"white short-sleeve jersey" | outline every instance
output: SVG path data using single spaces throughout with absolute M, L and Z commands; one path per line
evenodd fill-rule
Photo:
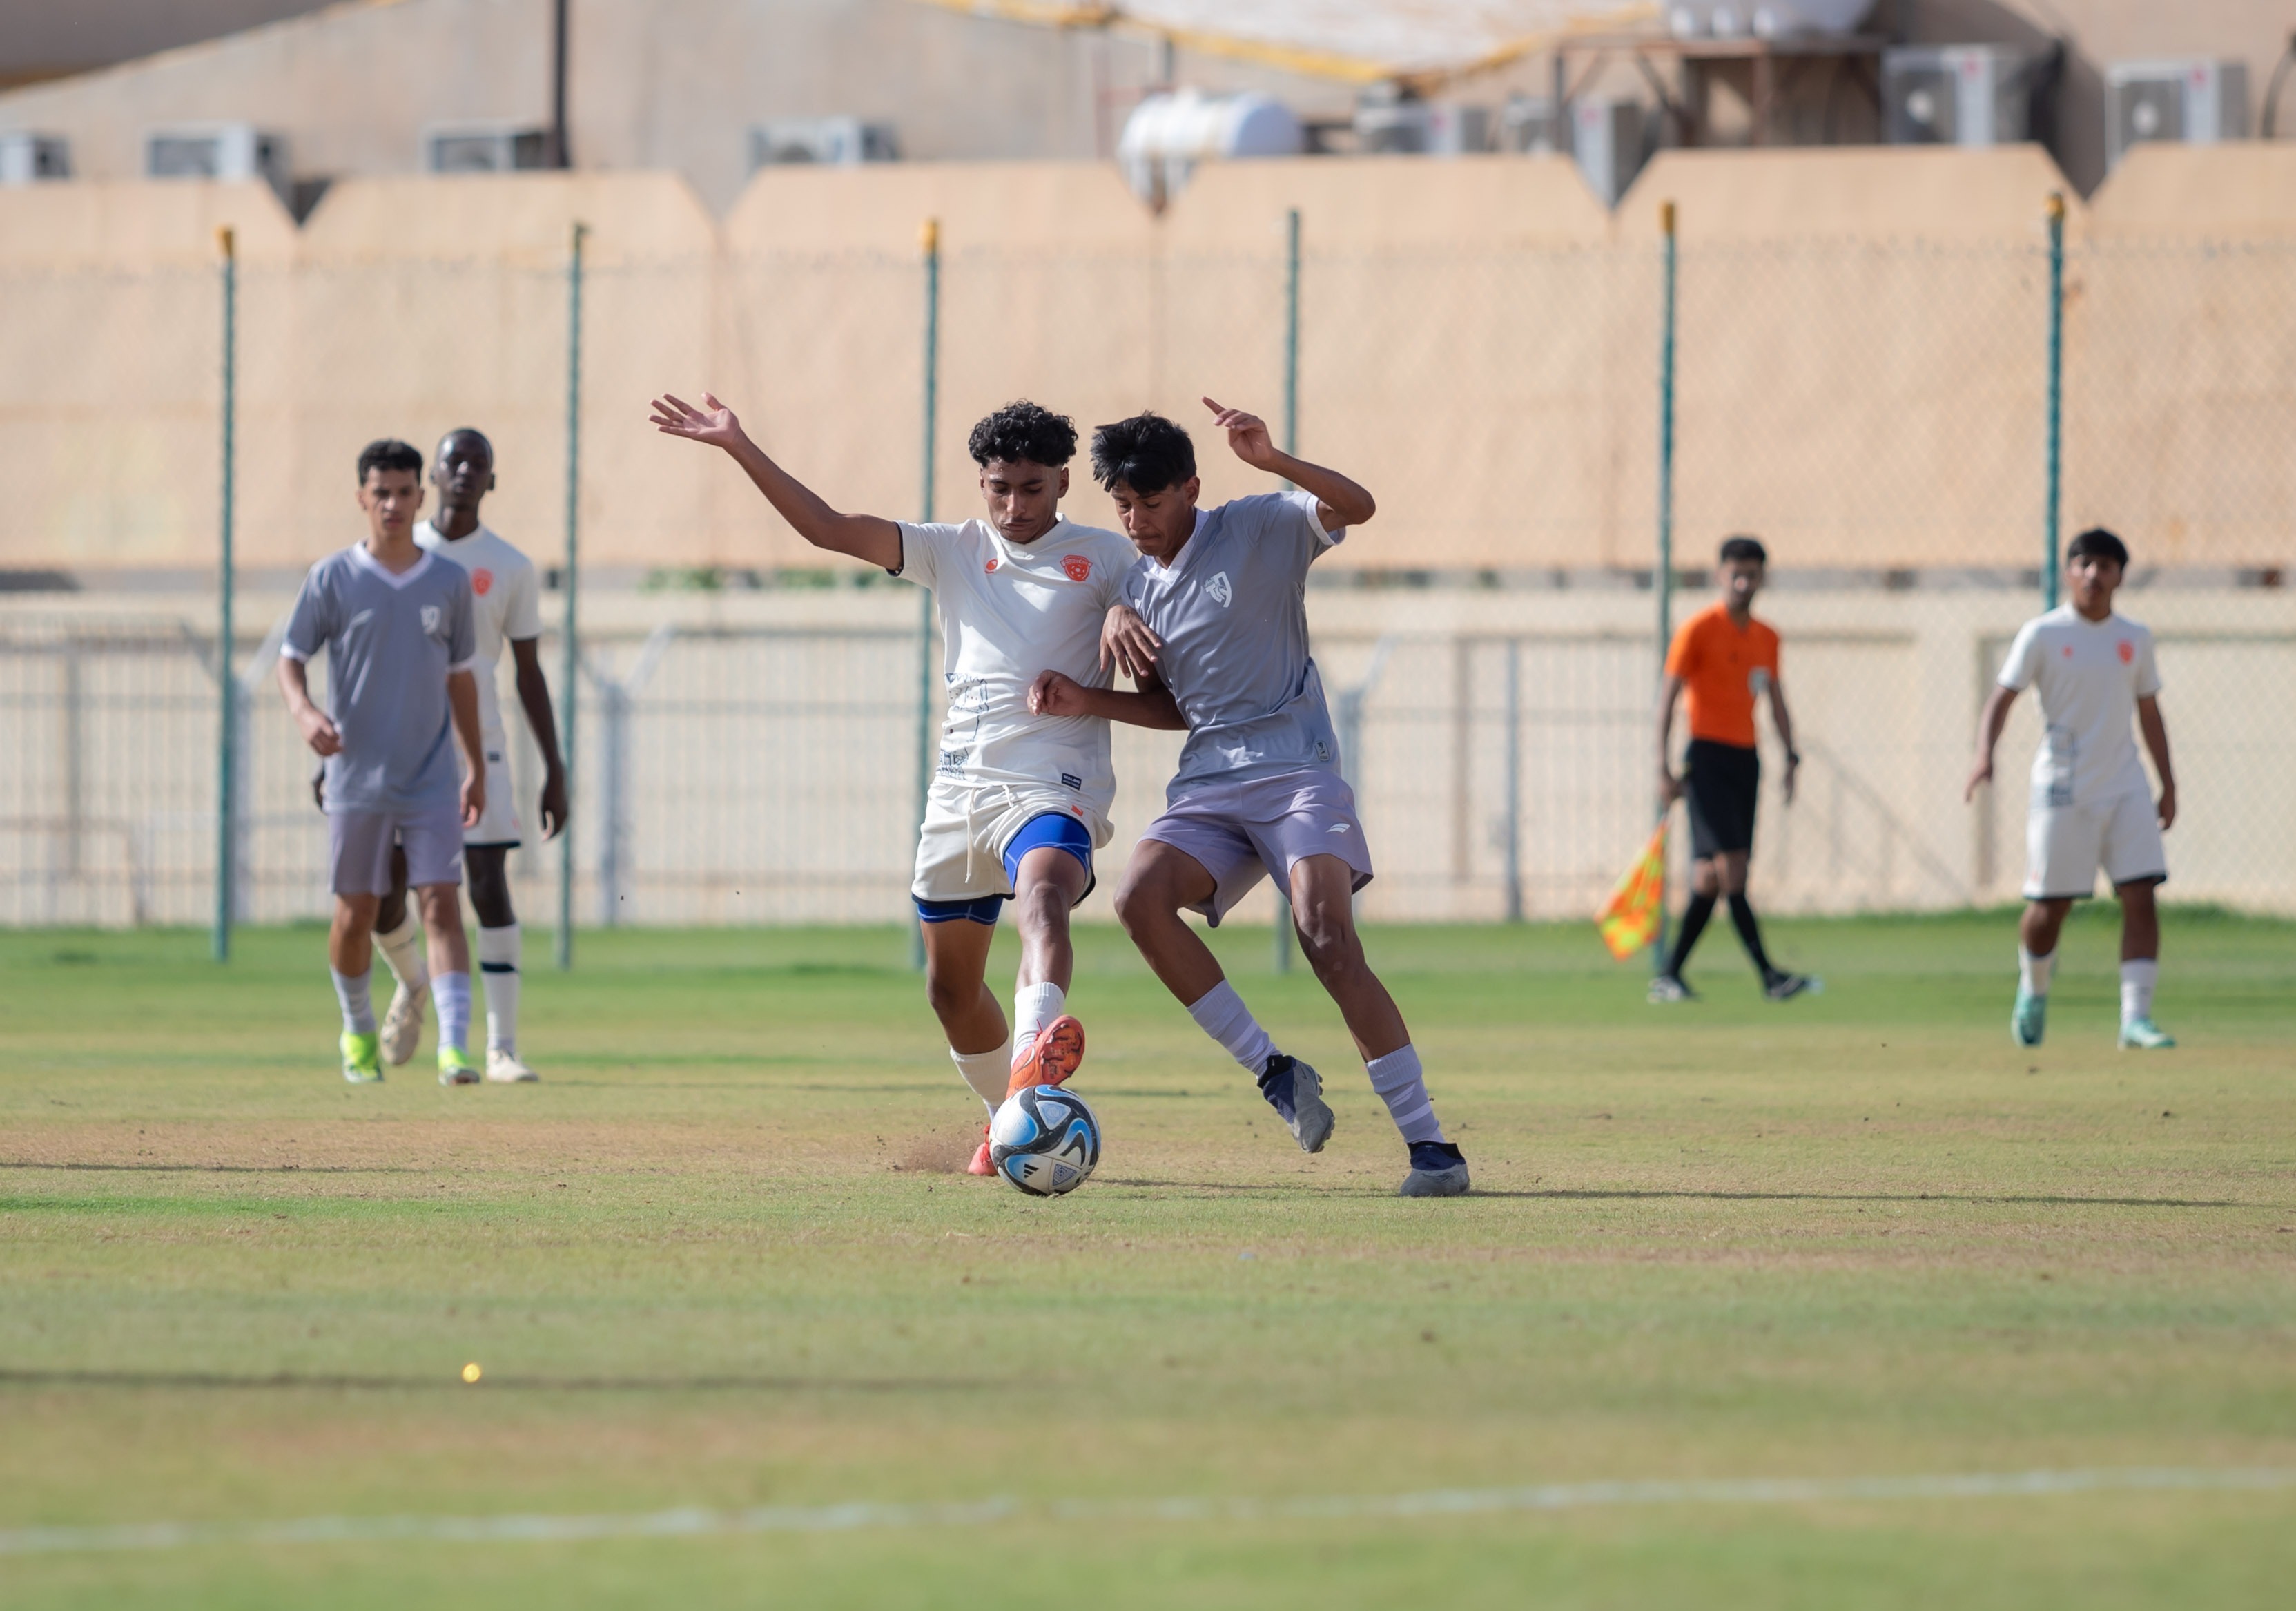
M 2013 641 L 1997 679 L 2001 686 L 2018 691 L 2037 688 L 2046 731 L 2032 768 L 2033 805 L 2042 808 L 2087 805 L 2150 789 L 2133 734 L 2136 701 L 2161 691 L 2152 637 L 2146 628 L 2115 612 L 2100 621 L 2089 621 L 2068 604 L 2026 622 Z
M 472 591 L 477 664 L 475 668 L 483 734 L 496 739 L 504 733 L 496 681 L 505 640 L 526 641 L 541 636 L 539 576 L 530 559 L 484 525 L 462 538 L 448 540 L 427 520 L 418 523 L 414 535 L 419 547 L 454 562 L 469 573 Z
M 1028 547 L 1011 543 L 981 519 L 957 524 L 901 523 L 902 567 L 894 573 L 932 589 L 944 639 L 947 709 L 936 770 L 936 784 L 995 798 L 1004 792 L 1051 789 L 1070 794 L 1104 822 L 1115 792 L 1107 723 L 1096 718 L 1041 716 L 1028 711 L 1027 691 L 1039 672 L 1055 669 L 1087 686 L 1109 687 L 1112 673 L 1099 665 L 1099 637 L 1104 614 L 1121 596 L 1122 578 L 1139 557 L 1129 540 L 1116 533 L 1074 524 L 1064 518 Z

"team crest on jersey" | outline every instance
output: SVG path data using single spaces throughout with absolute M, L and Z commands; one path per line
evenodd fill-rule
M 992 556 L 986 562 L 984 569 L 985 573 L 994 573 L 999 567 L 999 561 L 996 556 Z
M 1233 589 L 1227 572 L 1220 571 L 1212 576 L 1206 583 L 1204 589 L 1207 595 L 1224 608 L 1231 604 L 1233 595 Z
M 2120 659 L 2123 664 L 2132 664 L 2135 652 L 2133 644 L 2127 640 L 2120 640 L 2118 645 L 2117 651 Z
M 425 635 L 436 635 L 441 620 L 441 611 L 438 605 L 426 605 L 422 607 L 420 613 L 422 628 Z
M 1063 557 L 1062 569 L 1070 580 L 1079 583 L 1088 580 L 1091 573 L 1091 562 L 1086 556 L 1070 555 Z
M 472 581 L 473 591 L 477 596 L 484 596 L 490 591 L 494 579 L 491 571 L 483 567 L 472 571 Z

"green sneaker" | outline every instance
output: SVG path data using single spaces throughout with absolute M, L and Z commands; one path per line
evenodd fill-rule
M 480 1067 L 464 1048 L 442 1044 L 438 1050 L 439 1081 L 442 1086 L 471 1085 L 479 1083 L 482 1077 Z
M 2021 1047 L 2036 1047 L 2042 1043 L 2046 1031 L 2046 996 L 2030 994 L 2021 985 L 2013 1008 L 2012 1029 L 2015 1043 Z
M 347 1082 L 357 1084 L 382 1082 L 383 1075 L 380 1062 L 380 1036 L 374 1033 L 361 1034 L 346 1031 L 340 1035 L 340 1044 L 342 1059 L 342 1074 Z
M 2152 1050 L 2173 1048 L 2176 1043 L 2173 1038 L 2161 1030 L 2148 1017 L 2129 1020 L 2121 1025 L 2119 1040 L 2120 1048 Z

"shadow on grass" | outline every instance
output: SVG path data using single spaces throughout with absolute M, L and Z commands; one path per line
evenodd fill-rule
M 1527 1191 L 1475 1191 L 1475 1196 L 1538 1199 L 1598 1200 L 1677 1199 L 1764 1202 L 1934 1203 L 1948 1204 L 2058 1206 L 2114 1206 L 2204 1209 L 2241 1208 L 2270 1209 L 2284 1205 L 2226 1200 L 2165 1199 L 2051 1195 L 2025 1196 L 1939 1193 L 1899 1194 L 1619 1188 L 1561 1188 Z

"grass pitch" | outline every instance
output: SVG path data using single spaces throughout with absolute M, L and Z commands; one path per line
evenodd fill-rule
M 1283 1043 L 1324 1068 L 1341 1125 L 1328 1152 L 1310 1161 L 1112 932 L 1086 932 L 1072 1000 L 1093 1037 L 1080 1079 L 1109 1131 L 1099 1176 L 1072 1198 L 1044 1203 L 958 1173 L 978 1129 L 892 930 L 584 935 L 579 973 L 529 972 L 526 1048 L 540 1087 L 441 1090 L 422 1058 L 377 1089 L 343 1087 L 317 931 L 249 933 L 227 970 L 193 935 L 12 933 L 0 947 L 0 1535 L 42 1525 L 648 1513 L 673 1508 L 1010 1501 L 1010 1515 L 886 1514 L 850 1530 L 570 1541 L 248 1542 L 0 1555 L 7 1605 L 1576 1606 L 2276 1606 L 2296 1574 L 2296 1490 L 1593 1508 L 1540 1514 L 1314 1516 L 1292 1500 L 1596 1481 L 2296 1465 L 2296 926 L 2170 912 L 2159 1016 L 2184 1042 L 2167 1055 L 2117 1053 L 2111 908 L 2070 925 L 2044 1049 L 2009 1044 L 2013 937 L 2006 916 L 1774 925 L 1781 958 L 1827 975 L 1822 999 L 1764 1004 L 1726 933 L 1708 939 L 1698 1007 L 1653 1010 L 1584 926 L 1376 931 L 1370 949 L 1405 1007 L 1480 1194 L 1460 1202 L 1397 1201 L 1404 1155 L 1311 977 L 1271 977 L 1265 930 L 1218 936 L 1239 983 Z M 1181 1515 L 1122 1508 L 1162 1498 L 1214 1502 Z

